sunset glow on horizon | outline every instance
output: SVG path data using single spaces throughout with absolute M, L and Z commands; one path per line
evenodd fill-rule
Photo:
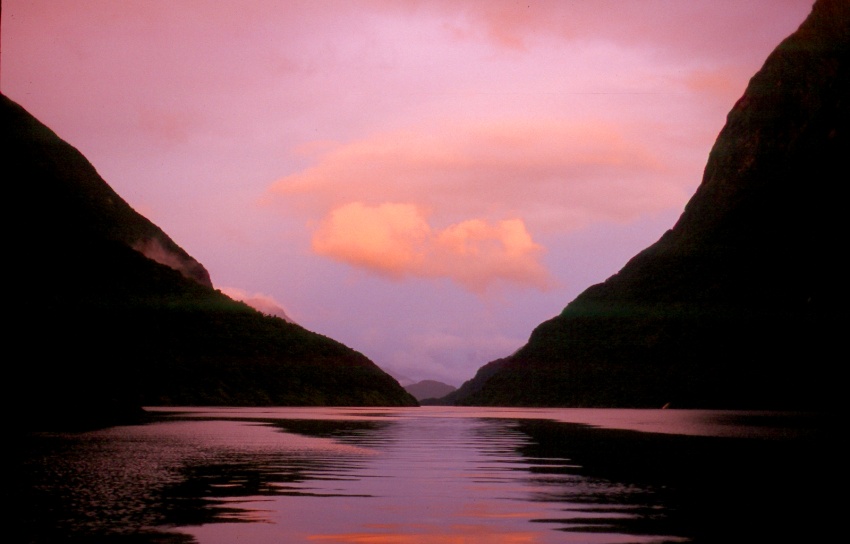
M 554 316 L 584 289 L 607 278 L 672 226 L 700 182 L 708 154 L 730 110 L 772 50 L 804 21 L 813 0 L 569 0 L 350 0 L 247 0 L 243 2 L 177 0 L 4 0 L 0 89 L 86 156 L 110 186 L 207 268 L 217 289 L 253 302 L 360 351 L 402 382 L 435 379 L 458 386 L 484 364 L 521 348 L 536 325 Z

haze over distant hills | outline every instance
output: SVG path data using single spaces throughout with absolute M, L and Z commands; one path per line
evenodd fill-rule
M 101 424 L 124 419 L 146 405 L 417 405 L 415 400 L 396 381 L 359 352 L 282 318 L 268 316 L 215 290 L 206 269 L 155 225 L 136 212 L 106 184 L 86 158 L 6 96 L 0 95 L 4 177 L 16 218 L 10 242 L 12 307 L 7 381 L 24 426 Z
M 456 390 L 454 386 L 433 380 L 424 380 L 404 386 L 404 388 L 420 402 L 429 399 L 437 399 L 445 396 Z
M 839 314 L 847 287 L 841 255 L 847 246 L 845 200 L 840 190 L 850 179 L 850 61 L 850 1 L 818 0 L 803 25 L 774 50 L 732 109 L 708 159 L 702 182 L 673 228 L 607 280 L 584 291 L 556 317 L 537 326 L 526 345 L 509 357 L 491 362 L 442 402 L 475 405 L 674 407 L 751 408 L 823 408 L 838 403 Z

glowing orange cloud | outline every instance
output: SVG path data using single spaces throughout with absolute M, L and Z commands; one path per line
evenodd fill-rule
M 472 292 L 482 293 L 497 282 L 507 282 L 543 289 L 553 286 L 553 281 L 549 273 L 538 260 L 544 249 L 534 242 L 520 219 L 503 220 L 495 224 L 479 219 L 467 220 L 440 230 L 433 229 L 420 209 L 413 204 L 403 203 L 385 203 L 375 206 L 354 202 L 335 208 L 324 220 L 313 236 L 312 247 L 315 252 L 355 266 L 360 266 L 394 278 L 412 277 L 445 277 L 456 281 Z
M 414 205 L 387 203 L 372 208 L 356 201 L 333 210 L 313 236 L 312 244 L 313 250 L 320 254 L 333 257 L 348 263 L 366 267 L 393 276 L 402 276 L 414 270 L 420 270 L 424 267 L 431 229 Z

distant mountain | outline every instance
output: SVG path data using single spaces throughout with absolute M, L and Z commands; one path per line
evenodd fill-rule
M 675 226 L 652 245 L 631 259 L 617 274 L 583 292 L 556 317 L 537 326 L 526 345 L 511 356 L 487 365 L 448 400 L 459 404 L 486 405 L 662 407 L 767 408 L 819 408 L 837 406 L 843 339 L 838 326 L 847 286 L 843 254 L 847 247 L 846 200 L 841 189 L 850 179 L 850 1 L 818 0 L 800 28 L 776 47 L 733 108 L 709 156 L 702 182 Z
M 455 391 L 456 387 L 434 380 L 424 380 L 404 386 L 405 390 L 412 395 L 419 401 L 423 401 L 427 399 L 435 399 L 443 397 Z
M 125 420 L 146 405 L 417 405 L 415 400 L 393 379 L 363 355 L 335 341 L 278 318 L 268 316 L 213 289 L 207 270 L 152 223 L 134 211 L 97 173 L 93 166 L 77 151 L 7 97 L 0 95 L 4 179 L 9 210 L 7 269 L 12 305 L 8 307 L 6 386 L 24 427 L 99 424 Z

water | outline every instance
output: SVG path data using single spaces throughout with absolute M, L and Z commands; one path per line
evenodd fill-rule
M 241 543 L 436 544 L 730 542 L 787 541 L 790 537 L 812 542 L 831 531 L 831 519 L 838 519 L 831 492 L 835 485 L 823 418 L 815 415 L 742 412 L 637 410 L 499 409 L 426 407 L 398 409 L 306 408 L 224 408 L 150 409 L 156 416 L 152 423 L 79 433 L 40 433 L 26 436 L 21 444 L 20 488 L 12 487 L 11 502 L 24 508 L 11 524 L 26 542 Z

